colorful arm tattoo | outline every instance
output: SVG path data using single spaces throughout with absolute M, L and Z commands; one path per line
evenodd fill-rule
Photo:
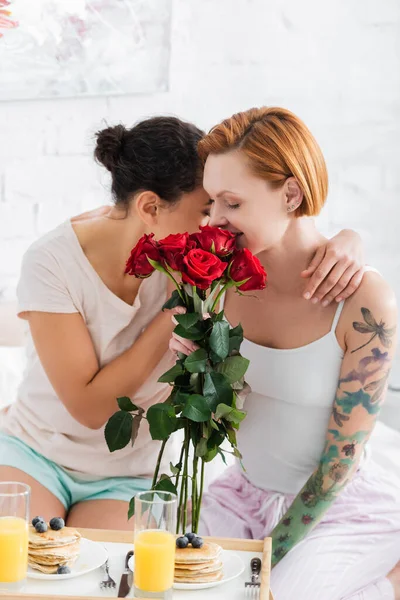
M 286 513 L 271 533 L 273 544 L 272 563 L 273 567 L 321 521 L 324 515 L 356 471 L 364 446 L 372 431 L 383 400 L 391 362 L 390 352 L 384 350 L 392 347 L 392 339 L 397 327 L 387 328 L 382 319 L 378 325 L 369 309 L 361 308 L 364 323 L 353 322 L 353 331 L 350 343 L 356 350 L 348 349 L 343 360 L 340 378 L 326 437 L 325 447 L 318 466 L 295 499 Z M 361 345 L 356 333 L 369 334 L 370 340 Z M 373 342 L 373 347 L 367 348 Z

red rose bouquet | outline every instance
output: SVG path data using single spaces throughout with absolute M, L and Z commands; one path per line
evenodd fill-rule
M 241 458 L 236 442 L 236 432 L 246 413 L 237 408 L 237 396 L 244 385 L 244 376 L 250 362 L 239 353 L 243 335 L 242 326 L 230 328 L 223 311 L 217 312 L 220 298 L 228 288 L 236 288 L 238 292 L 264 289 L 266 282 L 266 274 L 259 260 L 246 249 L 236 249 L 234 233 L 207 226 L 194 234 L 172 234 L 157 242 L 152 234 L 143 236 L 132 251 L 126 267 L 126 272 L 139 278 L 149 277 L 156 270 L 161 271 L 174 282 L 176 289 L 162 309 L 184 306 L 187 313 L 177 315 L 175 333 L 184 338 L 196 341 L 199 348 L 189 356 L 179 355 L 174 367 L 160 377 L 159 382 L 171 384 L 171 393 L 166 401 L 149 408 L 146 415 L 152 438 L 162 442 L 153 479 L 152 488 L 179 493 L 177 528 L 184 533 L 188 522 L 187 510 L 190 482 L 191 480 L 191 529 L 197 533 L 203 489 L 205 464 L 219 455 L 226 461 L 221 445 L 227 438 L 235 456 Z M 119 411 L 110 418 L 105 429 L 105 436 L 110 452 L 125 447 L 130 441 L 134 443 L 144 410 L 134 405 L 129 398 L 118 398 Z M 184 430 L 184 439 L 178 464 L 171 466 L 171 474 L 159 474 L 161 461 L 165 446 L 172 433 L 180 429 Z M 132 499 L 128 516 L 134 513 L 134 503 Z

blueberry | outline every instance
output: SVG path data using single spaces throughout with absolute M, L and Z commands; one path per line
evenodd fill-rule
M 66 565 L 60 565 L 57 570 L 57 574 L 67 574 L 71 573 L 71 569 Z
M 204 543 L 203 539 L 200 537 L 194 537 L 192 541 L 192 547 L 194 548 L 198 548 L 198 549 L 202 547 Z
M 176 539 L 176 546 L 179 548 L 187 548 L 189 541 L 187 537 L 186 536 L 182 536 Z
M 48 527 L 45 521 L 39 521 L 35 524 L 35 528 L 36 532 L 41 533 L 43 533 L 47 531 Z
M 196 534 L 191 532 L 189 533 L 185 533 L 185 537 L 187 537 L 189 541 L 190 544 L 196 536 Z
M 44 518 L 39 516 L 37 516 L 33 518 L 31 523 L 33 524 L 31 525 L 35 527 L 36 523 L 40 521 L 43 522 L 44 522 Z
M 56 518 L 52 518 L 49 523 L 51 529 L 54 530 L 61 530 L 65 525 L 65 523 L 63 519 L 58 517 L 54 517 Z

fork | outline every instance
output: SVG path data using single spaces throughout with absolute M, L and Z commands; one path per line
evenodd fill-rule
M 260 589 L 260 584 L 259 577 L 261 569 L 261 560 L 258 558 L 253 558 L 250 563 L 251 573 L 251 581 L 245 582 L 245 591 L 246 597 L 257 598 L 259 597 Z
M 107 559 L 103 566 L 103 568 L 107 576 L 107 579 L 100 582 L 100 587 L 102 590 L 107 589 L 112 589 L 116 588 L 116 583 L 111 577 L 109 573 L 109 563 L 108 559 Z

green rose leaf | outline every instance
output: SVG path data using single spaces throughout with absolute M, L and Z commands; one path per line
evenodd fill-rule
M 245 412 L 223 404 L 219 404 L 216 411 L 215 416 L 216 419 L 224 419 L 232 423 L 237 425 L 245 418 L 246 414 Z
M 218 453 L 221 457 L 225 465 L 227 465 L 226 459 L 224 453 L 221 449 L 222 448 L 218 448 L 217 451 Z
M 210 438 L 209 438 L 207 443 L 208 445 L 209 450 L 210 449 L 214 447 L 218 447 L 223 443 L 225 439 L 225 434 L 221 431 L 212 431 Z
M 132 518 L 133 515 L 134 517 L 135 511 L 135 497 L 132 497 L 129 503 L 128 516 L 128 520 Z
M 220 312 L 216 314 L 214 312 L 213 321 L 215 322 L 219 322 L 223 320 L 224 318 L 224 310 L 221 310 Z
M 177 306 L 184 306 L 184 304 L 177 290 L 173 290 L 171 297 L 166 301 L 162 307 L 162 310 L 171 309 L 176 307 Z
M 191 329 L 194 325 L 200 321 L 200 315 L 196 313 L 185 313 L 187 314 L 177 315 L 176 314 L 175 318 L 179 325 L 180 325 L 186 330 Z
M 173 383 L 178 376 L 183 374 L 183 368 L 181 364 L 177 363 L 170 369 L 162 375 L 161 376 L 158 380 L 158 382 L 163 383 Z
M 238 356 L 227 357 L 223 362 L 216 365 L 217 372 L 222 373 L 226 378 L 231 385 L 236 382 L 243 377 L 246 372 L 249 365 L 249 360 L 241 356 L 237 355 Z
M 213 447 L 215 448 L 210 449 L 207 453 L 203 458 L 204 462 L 210 462 L 214 459 L 218 452 L 218 448 L 217 447 Z
M 228 439 L 230 443 L 233 447 L 236 447 L 237 443 L 236 436 L 236 431 L 232 428 L 230 426 L 226 428 L 226 432 Z
M 233 410 L 232 407 L 227 405 L 223 403 L 222 403 L 218 405 L 215 413 L 215 417 L 216 419 L 220 419 L 225 418 L 226 414 L 227 415 Z
M 182 464 L 180 463 L 173 465 L 171 461 L 170 463 L 170 468 L 172 475 L 177 475 L 180 471 L 182 467 Z
M 179 389 L 184 392 L 190 392 L 191 385 L 190 380 L 192 375 L 185 371 L 180 375 L 178 375 L 175 379 L 175 387 Z
M 140 425 L 143 417 L 141 412 L 133 417 L 132 427 L 131 432 L 131 445 L 134 446 L 134 444 L 137 438 L 139 431 Z
M 165 475 L 166 476 L 162 476 L 152 490 L 168 492 L 170 493 L 177 494 L 177 490 L 175 486 L 169 477 Z
M 239 425 L 241 421 L 245 418 L 247 413 L 243 411 L 241 411 L 237 409 L 232 409 L 232 411 L 226 416 L 225 417 L 226 420 L 232 423 L 237 426 Z
M 184 363 L 185 368 L 191 373 L 203 373 L 206 371 L 206 367 L 208 356 L 206 351 L 204 348 L 200 348 L 194 352 L 187 357 Z
M 133 418 L 129 412 L 123 411 L 118 411 L 109 419 L 105 427 L 104 433 L 107 445 L 111 453 L 112 452 L 121 449 L 128 445 L 131 437 Z
M 242 340 L 239 336 L 234 336 L 229 338 L 229 354 L 231 355 L 232 353 L 239 352 L 241 346 Z
M 224 321 L 218 321 L 214 323 L 209 340 L 210 347 L 216 355 L 222 361 L 228 356 L 229 348 L 229 326 L 228 322 Z
M 149 425 L 151 436 L 153 440 L 165 440 L 176 430 L 177 420 L 175 413 L 174 407 L 168 404 L 163 403 L 152 405 L 147 411 L 147 418 Z
M 208 421 L 211 417 L 211 411 L 208 405 L 207 401 L 202 395 L 194 394 L 189 397 L 184 408 L 182 412 L 182 416 L 187 418 L 195 422 L 203 422 Z
M 184 406 L 190 394 L 189 393 L 185 393 L 178 389 L 171 395 L 171 401 L 173 406 Z
M 185 329 L 180 325 L 179 324 L 174 328 L 174 333 L 175 333 L 181 337 L 195 341 L 202 339 L 204 337 L 204 333 L 197 328 Z
M 231 329 L 230 328 L 229 335 L 231 337 L 240 337 L 242 342 L 243 340 L 243 329 L 240 323 L 237 326 Z
M 212 412 L 215 412 L 217 405 L 221 403 L 228 405 L 232 405 L 233 393 L 231 386 L 225 376 L 221 373 L 213 371 L 206 374 L 204 379 L 203 394 L 208 400 Z
M 241 453 L 240 452 L 236 446 L 233 451 L 233 454 L 236 458 L 241 459 L 243 458 Z
M 202 380 L 199 373 L 192 373 L 190 377 L 190 379 L 191 393 L 195 394 L 196 393 L 201 394 L 202 392 Z M 207 366 L 206 364 L 206 368 L 207 370 Z
M 215 368 L 216 365 L 222 361 L 218 355 L 212 350 L 210 349 L 209 355 L 212 362 Z
M 207 454 L 208 450 L 207 443 L 207 439 L 203 438 L 201 438 L 200 442 L 197 444 L 196 449 L 196 456 L 201 457 L 205 456 Z
M 240 323 L 239 325 L 229 330 L 229 354 L 232 354 L 232 352 L 239 352 L 241 344 L 243 341 L 243 329 Z
M 130 412 L 130 411 L 141 410 L 136 405 L 132 403 L 129 397 L 123 396 L 125 397 L 121 397 L 117 398 L 117 402 L 120 409 L 120 410 Z

